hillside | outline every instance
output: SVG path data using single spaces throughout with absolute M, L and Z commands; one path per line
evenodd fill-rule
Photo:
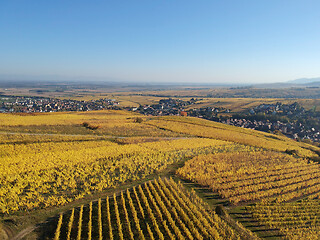
M 240 239 L 257 238 L 254 233 L 235 222 L 229 212 L 233 214 L 252 214 L 252 221 L 257 221 L 254 208 L 238 212 L 234 209 L 258 202 L 264 197 L 271 200 L 282 198 L 281 202 L 298 201 L 307 196 L 318 197 L 320 190 L 318 186 L 318 163 L 310 161 L 318 159 L 319 148 L 309 144 L 292 140 L 285 137 L 231 126 L 196 118 L 186 117 L 149 117 L 125 111 L 106 110 L 104 111 L 51 113 L 40 114 L 0 114 L 0 147 L 1 151 L 0 168 L 0 214 L 3 227 L 14 235 L 26 229 L 36 229 L 30 232 L 25 231 L 25 239 L 37 239 L 44 234 L 44 229 L 51 229 L 44 238 L 68 239 L 68 233 L 77 238 L 80 229 L 87 237 L 90 231 L 93 240 L 112 232 L 115 239 L 129 238 L 146 235 L 146 239 L 162 239 L 162 234 L 165 239 L 172 235 L 180 239 L 215 239 L 226 234 Z M 148 214 L 148 218 L 140 215 L 136 218 L 130 198 L 141 184 L 147 200 L 141 195 L 133 201 L 134 208 L 139 208 L 138 200 L 148 202 L 151 210 L 144 209 Z M 106 199 L 110 199 L 110 206 L 115 210 L 115 200 L 120 204 L 119 214 L 110 210 L 117 222 L 99 222 L 102 214 L 106 220 L 107 212 L 98 209 L 107 204 Z M 179 204 L 175 203 L 174 198 L 166 200 L 162 195 L 166 188 L 180 192 L 173 194 Z M 200 210 L 215 216 L 213 221 L 197 219 Z M 159 176 L 173 179 L 160 188 L 156 180 Z M 213 210 L 222 204 L 227 207 L 224 211 L 226 215 L 219 216 Z M 195 200 L 195 206 L 188 204 L 198 194 L 207 204 L 198 204 L 199 200 Z M 81 210 L 84 218 L 83 225 L 79 226 Z M 268 235 L 268 227 L 259 236 Z M 191 207 L 194 215 L 187 213 Z M 217 178 L 210 178 L 210 174 L 214 174 Z M 220 224 L 225 224 L 222 232 Z M 176 186 L 178 180 L 183 182 Z M 161 220 L 164 215 L 166 223 Z M 277 234 L 281 237 L 280 228 Z M 35 227 L 39 222 L 41 227 Z M 204 179 L 209 178 L 211 183 Z

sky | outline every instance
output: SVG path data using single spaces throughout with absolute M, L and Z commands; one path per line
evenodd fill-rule
M 198 0 L 160 0 L 156 1 L 144 0 L 95 1 L 79 0 L 0 0 L 0 78 L 16 79 L 59 80 L 95 80 L 136 82 L 223 83 L 254 83 L 279 82 L 302 78 L 320 77 L 320 1 L 316 0 Z

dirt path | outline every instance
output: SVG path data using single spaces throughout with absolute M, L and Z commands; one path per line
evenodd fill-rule
M 85 198 L 80 200 L 80 202 L 74 201 L 70 206 L 63 206 L 66 208 L 62 211 L 67 211 L 68 209 L 76 206 L 80 206 L 80 204 L 86 204 L 92 201 L 96 201 L 103 196 L 112 196 L 113 194 L 120 195 L 120 193 L 128 188 L 133 188 L 131 187 L 137 186 L 153 179 L 159 176 L 163 177 L 166 176 L 171 176 L 183 161 L 179 162 L 169 165 L 166 169 L 159 173 L 155 173 L 148 176 L 143 179 L 138 180 L 132 183 L 129 183 L 118 186 L 116 189 L 107 189 L 109 190 L 102 193 L 97 193 L 94 199 L 92 194 L 89 198 Z M 17 233 L 13 236 L 12 231 L 10 237 L 9 235 L 9 240 L 21 240 L 31 233 L 35 230 L 39 228 L 39 224 L 45 223 L 47 221 L 39 221 L 32 225 L 26 227 L 19 232 L 14 232 Z M 0 132 L 0 134 L 10 134 L 14 135 L 14 134 L 37 135 L 60 135 L 58 134 L 48 134 L 20 133 L 16 133 Z M 167 140 L 186 139 L 186 137 L 166 137 Z M 90 135 L 89 136 L 101 137 L 102 136 Z M 78 135 L 65 135 L 68 136 L 80 136 Z M 88 136 L 87 134 L 82 136 Z M 121 137 L 124 138 L 126 137 Z
M 1 131 L 0 134 L 17 135 L 27 135 L 44 136 L 42 135 L 49 136 L 62 136 L 81 137 L 89 137 L 106 138 L 115 138 L 119 136 L 105 135 L 101 135 L 83 134 L 62 134 L 56 133 L 58 134 L 48 133 L 34 133 L 16 132 L 5 132 Z M 121 138 L 120 136 L 119 138 Z
M 9 240 L 20 240 L 22 239 L 27 235 L 33 231 L 37 228 L 36 225 L 32 225 L 28 227 L 19 232 L 19 233 Z
M 118 138 L 122 139 L 129 138 L 133 138 L 130 136 L 122 136 L 106 135 L 102 135 L 84 134 L 62 134 L 56 133 L 58 134 L 50 133 L 34 133 L 16 132 L 8 132 L 0 131 L 0 134 L 6 135 L 4 134 L 11 135 L 21 135 L 46 136 L 53 136 L 78 137 L 87 137 L 106 138 Z M 186 139 L 189 137 L 160 137 L 166 140 L 175 140 L 182 139 Z M 144 137 L 149 137 L 147 136 L 141 136 Z

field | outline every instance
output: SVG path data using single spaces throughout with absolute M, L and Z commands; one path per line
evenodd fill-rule
M 175 117 L 160 117 L 148 122 L 148 124 L 177 133 L 190 135 L 200 137 L 210 138 L 223 140 L 255 147 L 284 152 L 286 150 L 295 152 L 298 156 L 307 157 L 317 156 L 314 152 L 317 148 L 314 147 L 305 143 L 301 143 L 284 137 L 248 129 L 244 129 L 219 123 L 204 120 L 195 118 Z
M 0 114 L 0 217 L 4 231 L 14 234 L 25 231 L 24 239 L 70 239 L 107 239 L 153 239 L 220 239 L 249 239 L 257 239 L 252 229 L 261 237 L 268 236 L 267 231 L 276 225 L 262 217 L 264 205 L 272 207 L 299 204 L 301 200 L 309 196 L 310 205 L 320 194 L 320 179 L 318 163 L 313 161 L 318 159 L 318 148 L 309 144 L 270 134 L 221 124 L 200 119 L 187 117 L 149 117 L 125 111 L 107 110 L 109 111 L 72 112 L 37 114 Z M 290 239 L 295 239 L 299 231 L 287 231 L 288 227 L 284 225 L 275 231 L 277 237 L 286 236 Z M 264 230 L 251 228 L 244 222 L 244 227 L 232 218 L 241 221 L 241 216 L 250 216 L 248 220 L 264 225 Z M 213 211 L 222 204 L 226 206 L 221 210 Z M 170 178 L 182 179 L 180 184 Z M 304 229 L 310 225 L 300 225 Z M 198 194 L 207 204 L 197 197 Z
M 277 228 L 286 238 L 291 239 L 319 239 L 320 235 L 319 207 L 319 199 L 309 198 L 296 202 L 285 203 L 281 203 L 266 201 L 262 201 L 252 206 L 247 206 L 247 211 L 251 213 L 254 219 L 255 219 L 261 224 L 269 226 L 269 228 Z
M 121 183 L 137 180 L 164 169 L 169 165 L 180 161 L 187 157 L 191 157 L 203 153 L 212 153 L 237 148 L 223 141 L 207 139 L 189 139 L 174 139 L 170 141 L 162 141 L 132 144 L 118 144 L 108 140 L 86 141 L 56 142 L 21 144 L 8 144 L 0 146 L 2 154 L 0 194 L 1 198 L 0 211 L 4 213 L 10 213 L 21 210 L 27 211 L 37 208 L 45 208 L 50 206 L 59 205 L 81 198 L 85 195 L 115 187 Z
M 186 162 L 184 167 L 178 169 L 177 174 L 183 178 L 196 182 L 201 185 L 208 186 L 214 191 L 218 192 L 221 197 L 227 199 L 230 203 L 235 204 L 268 198 L 274 199 L 278 202 L 282 202 L 300 198 L 311 194 L 320 195 L 320 169 L 318 164 L 302 159 L 298 159 L 287 155 L 271 152 L 252 152 L 220 153 L 212 155 L 200 155 Z
M 52 134 L 85 135 L 96 135 L 124 137 L 131 136 L 139 136 L 172 137 L 179 136 L 179 134 L 171 133 L 146 124 L 143 122 L 140 124 L 135 122 L 135 118 L 142 116 L 125 111 L 115 111 L 110 110 L 108 111 L 76 112 L 68 113 L 30 114 L 1 114 L 0 117 L 1 124 L 0 125 L 0 131 L 6 132 L 31 133 L 37 133 L 41 134 L 46 133 Z M 94 131 L 83 126 L 83 123 L 87 123 L 91 126 L 99 127 Z
M 254 235 L 244 229 L 239 233 L 225 221 L 215 213 L 206 210 L 207 206 L 198 198 L 196 194 L 187 192 L 183 187 L 172 180 L 164 179 L 160 179 L 148 182 L 144 184 L 122 192 L 118 196 L 114 195 L 103 200 L 100 199 L 85 206 L 72 210 L 65 214 L 61 214 L 56 221 L 56 226 L 55 231 L 47 232 L 50 238 L 59 239 L 78 239 L 82 238 L 89 239 L 199 239 L 238 239 L 245 236 L 255 240 Z M 241 225 L 234 223 L 237 228 L 241 228 Z
M 221 107 L 229 109 L 233 112 L 239 112 L 250 109 L 261 104 L 273 104 L 280 101 L 284 104 L 290 104 L 297 102 L 307 110 L 312 109 L 319 110 L 318 107 L 320 103 L 319 97 L 319 88 L 292 87 L 282 88 L 272 88 L 268 89 L 247 87 L 241 88 L 234 88 L 211 86 L 151 86 L 124 86 L 113 84 L 73 84 L 63 83 L 54 85 L 42 83 L 29 83 L 21 84 L 19 88 L 14 83 L 11 87 L 10 83 L 3 83 L 0 87 L 0 92 L 2 95 L 15 96 L 27 96 L 48 97 L 62 99 L 70 99 L 83 101 L 100 99 L 102 98 L 115 99 L 120 103 L 120 107 L 137 107 L 140 105 L 149 105 L 156 104 L 161 99 L 170 97 L 185 100 L 190 100 L 190 98 L 195 98 L 202 99 L 189 108 L 214 107 Z

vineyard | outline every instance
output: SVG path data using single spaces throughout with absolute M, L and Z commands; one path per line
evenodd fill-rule
M 12 213 L 18 211 L 28 211 L 38 208 L 45 208 L 50 206 L 63 205 L 76 199 L 82 198 L 83 196 L 115 187 L 122 183 L 133 181 L 144 178 L 149 175 L 166 169 L 169 165 L 200 154 L 204 154 L 228 151 L 247 151 L 251 148 L 218 140 L 189 138 L 190 139 L 180 139 L 132 144 L 118 144 L 107 140 L 89 141 L 55 142 L 20 144 L 6 144 L 0 145 L 1 154 L 0 177 L 0 213 Z
M 74 135 L 79 135 L 72 137 L 85 140 L 85 137 L 80 135 L 88 135 L 88 139 L 94 136 L 104 137 L 108 136 L 113 137 L 115 136 L 128 137 L 202 137 L 227 141 L 239 144 L 243 144 L 255 147 L 284 152 L 285 150 L 293 151 L 298 155 L 304 157 L 312 157 L 317 155 L 313 152 L 318 148 L 308 144 L 294 141 L 285 137 L 275 135 L 252 130 L 239 128 L 219 123 L 195 118 L 185 117 L 147 117 L 125 111 L 117 111 L 110 110 L 106 111 L 96 111 L 80 113 L 75 112 L 38 114 L 29 115 L 27 114 L 0 114 L 0 131 L 7 132 L 32 133 L 39 134 L 54 134 L 57 139 L 65 134 Z M 5 142 L 18 141 L 13 138 L 27 139 L 24 141 L 33 141 L 31 137 L 18 135 L 14 136 L 0 134 L 0 140 Z M 98 129 L 93 130 L 83 127 L 83 122 Z M 140 117 L 142 122 L 137 124 L 134 120 L 136 117 Z M 36 138 L 41 138 L 37 135 Z
M 178 133 L 183 134 L 187 134 L 192 136 L 218 139 L 251 146 L 262 148 L 269 150 L 279 151 L 283 152 L 287 150 L 293 150 L 298 155 L 302 157 L 311 157 L 317 155 L 312 151 L 318 149 L 313 146 L 304 143 L 300 143 L 285 137 L 277 136 L 267 133 L 232 126 L 210 121 L 194 118 L 170 117 L 161 117 L 148 122 L 147 124 Z
M 124 111 L 94 111 L 88 112 L 33 114 L 0 114 L 0 222 L 5 230 L 10 220 L 17 233 L 32 224 L 42 223 L 29 239 L 214 239 L 258 239 L 245 222 L 239 225 L 232 214 L 241 208 L 242 217 L 265 227 L 256 231 L 259 237 L 264 229 L 276 229 L 278 239 L 318 239 L 319 224 L 320 170 L 317 160 L 319 149 L 315 146 L 271 134 L 229 126 L 200 119 L 173 116 L 165 117 L 150 117 Z M 176 183 L 171 177 L 182 179 L 184 183 Z M 205 199 L 206 204 L 198 196 Z
M 181 134 L 160 129 L 154 126 L 149 125 L 144 121 L 140 123 L 135 123 L 134 118 L 143 116 L 130 112 L 124 111 L 102 110 L 104 111 L 78 112 L 41 113 L 27 114 L 0 114 L 0 132 L 34 133 L 41 134 L 45 133 L 50 134 L 89 135 L 108 136 L 137 137 L 135 136 L 174 137 L 181 136 Z M 94 130 L 83 126 L 84 122 L 97 128 Z M 144 117 L 141 119 L 146 120 Z
M 171 179 L 160 179 L 151 181 L 133 188 L 128 189 L 117 196 L 109 197 L 104 200 L 99 200 L 72 210 L 67 213 L 61 213 L 55 225 L 56 227 L 49 237 L 56 240 L 63 239 L 173 239 L 242 239 L 243 237 L 215 213 L 207 210 L 207 207 L 195 193 L 186 191 L 181 184 L 176 183 Z M 251 239 L 255 239 L 255 236 L 247 231 L 243 230 Z
M 277 229 L 288 239 L 296 240 L 301 239 L 320 239 L 320 203 L 318 199 L 313 199 L 309 198 L 298 202 L 288 203 L 280 203 L 268 201 L 262 201 L 252 206 L 246 206 L 247 211 L 251 213 L 256 220 L 261 224 Z
M 223 153 L 212 155 L 204 155 L 198 156 L 186 162 L 183 168 L 178 169 L 177 174 L 183 178 L 199 183 L 200 185 L 209 186 L 214 192 L 218 192 L 221 197 L 228 199 L 231 203 L 236 204 L 243 202 L 253 201 L 265 198 L 276 198 L 278 202 L 286 201 L 299 198 L 311 194 L 320 195 L 320 168 L 318 164 L 302 159 L 298 159 L 288 155 L 271 152 L 251 152 Z

